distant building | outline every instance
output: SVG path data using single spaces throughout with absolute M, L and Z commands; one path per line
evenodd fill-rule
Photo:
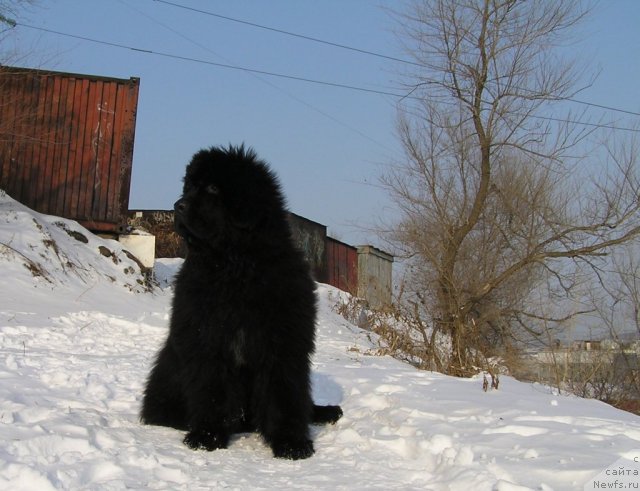
M 0 66 L 0 187 L 13 198 L 39 212 L 73 219 L 94 232 L 121 233 L 126 222 L 130 186 L 139 84 L 139 78 L 122 79 L 12 67 Z
M 357 296 L 367 300 L 371 308 L 378 309 L 388 306 L 391 302 L 392 292 L 392 272 L 393 256 L 383 251 L 372 246 L 367 245 L 357 247 L 358 259 L 358 287 Z
M 75 220 L 91 231 L 117 236 L 146 267 L 152 267 L 155 257 L 184 257 L 187 249 L 173 230 L 173 210 L 128 210 L 139 85 L 139 78 L 120 79 L 97 76 L 0 66 L 0 187 L 13 198 L 39 212 Z M 324 282 L 363 298 L 373 309 L 391 304 L 392 256 L 369 245 L 355 247 L 327 236 L 326 226 L 291 213 L 290 219 L 294 241 L 303 252 L 317 281 Z M 140 228 L 150 233 L 128 233 L 134 228 Z
M 573 342 L 571 346 L 573 350 L 582 350 L 586 351 L 599 350 L 603 347 L 601 341 L 585 340 L 577 340 Z
M 377 309 L 392 304 L 392 272 L 393 256 L 370 245 L 355 247 L 328 236 L 326 226 L 292 213 L 289 217 L 294 242 L 303 253 L 317 281 L 331 285 L 366 300 L 371 308 Z M 141 228 L 155 235 L 155 249 L 157 257 L 185 257 L 186 249 L 180 238 L 173 230 L 173 210 L 130 210 L 128 224 L 130 228 Z

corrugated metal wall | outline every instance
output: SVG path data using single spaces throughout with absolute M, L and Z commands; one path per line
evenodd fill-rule
M 393 256 L 371 246 L 354 247 L 326 235 L 326 226 L 294 214 L 289 213 L 292 236 L 297 247 L 302 250 L 316 280 L 331 285 L 367 300 L 372 307 L 383 307 L 391 303 L 391 289 Z M 130 210 L 128 224 L 133 227 L 139 227 L 156 236 L 156 257 L 185 257 L 186 249 L 180 238 L 173 230 L 174 210 Z
M 391 304 L 392 300 L 392 272 L 393 256 L 390 255 L 372 246 L 361 246 L 357 248 L 357 273 L 358 277 L 357 282 L 358 287 L 356 295 L 367 300 L 370 306 L 375 309 L 383 308 Z
M 131 174 L 139 84 L 139 78 L 119 79 L 0 66 L 0 187 L 15 199 L 38 211 L 77 220 L 91 230 L 117 232 L 126 222 Z
M 330 237 L 326 237 L 327 275 L 327 283 L 340 289 L 356 295 L 358 290 L 358 254 L 356 248 Z
M 301 250 L 313 273 L 315 280 L 324 283 L 328 282 L 326 270 L 326 259 L 325 240 L 327 236 L 327 228 L 323 225 L 290 212 L 289 213 L 289 220 L 291 228 L 292 237 L 297 247 Z

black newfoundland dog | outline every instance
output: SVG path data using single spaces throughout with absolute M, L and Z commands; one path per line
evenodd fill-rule
M 264 162 L 258 159 L 253 151 L 231 146 L 227 148 L 213 147 L 196 153 L 187 167 L 182 197 L 175 203 L 175 228 L 188 245 L 188 254 L 176 281 L 169 335 L 148 378 L 141 411 L 142 423 L 172 427 L 187 431 L 184 443 L 192 449 L 214 450 L 227 447 L 231 434 L 258 430 L 270 446 L 275 457 L 293 459 L 309 458 L 315 451 L 309 433 L 309 423 L 334 423 L 343 415 L 339 406 L 314 406 L 310 389 L 310 357 L 314 349 L 316 309 L 315 286 L 302 256 L 292 242 L 284 201 L 277 180 Z

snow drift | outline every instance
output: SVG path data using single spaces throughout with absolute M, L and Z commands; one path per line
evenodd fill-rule
M 335 426 L 313 428 L 317 454 L 309 460 L 293 462 L 273 459 L 269 450 L 256 434 L 237 435 L 229 448 L 210 453 L 191 451 L 182 444 L 182 434 L 171 429 L 142 426 L 138 418 L 142 387 L 155 353 L 166 335 L 171 294 L 170 279 L 179 261 L 160 261 L 155 268 L 160 285 L 149 289 L 136 262 L 116 242 L 97 238 L 74 222 L 35 213 L 0 193 L 0 489 L 20 490 L 87 489 L 311 489 L 544 490 L 595 489 L 616 479 L 639 480 L 633 459 L 640 457 L 640 418 L 600 402 L 556 394 L 544 386 L 521 383 L 504 376 L 497 391 L 482 392 L 482 378 L 458 379 L 416 369 L 391 358 L 374 356 L 376 341 L 332 311 L 340 293 L 327 285 L 319 285 L 320 313 L 313 379 L 316 402 L 341 404 L 346 414 Z M 605 472 L 611 464 L 619 473 Z

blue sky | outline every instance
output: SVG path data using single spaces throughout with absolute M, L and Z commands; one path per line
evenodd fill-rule
M 369 229 L 379 215 L 393 213 L 393 208 L 377 181 L 385 166 L 401 158 L 402 153 L 394 132 L 395 101 L 393 97 L 259 75 L 102 45 L 20 27 L 12 31 L 12 38 L 22 55 L 16 65 L 124 78 L 135 76 L 141 78 L 130 202 L 130 208 L 169 209 L 179 194 L 184 167 L 193 153 L 204 146 L 246 142 L 277 171 L 292 211 L 328 226 L 331 235 L 353 244 L 380 242 Z M 15 19 L 20 23 L 139 48 L 231 65 L 378 90 L 395 92 L 398 84 L 398 63 L 267 31 L 149 0 L 39 0 Z M 401 1 L 335 0 L 173 0 L 181 5 L 396 57 L 405 57 L 394 33 L 398 26 L 386 10 L 401 7 Z M 580 31 L 583 40 L 568 47 L 566 52 L 588 62 L 592 72 L 600 72 L 593 86 L 579 95 L 581 100 L 640 112 L 640 0 L 602 0 Z M 617 113 L 602 113 L 607 121 L 638 123 Z

